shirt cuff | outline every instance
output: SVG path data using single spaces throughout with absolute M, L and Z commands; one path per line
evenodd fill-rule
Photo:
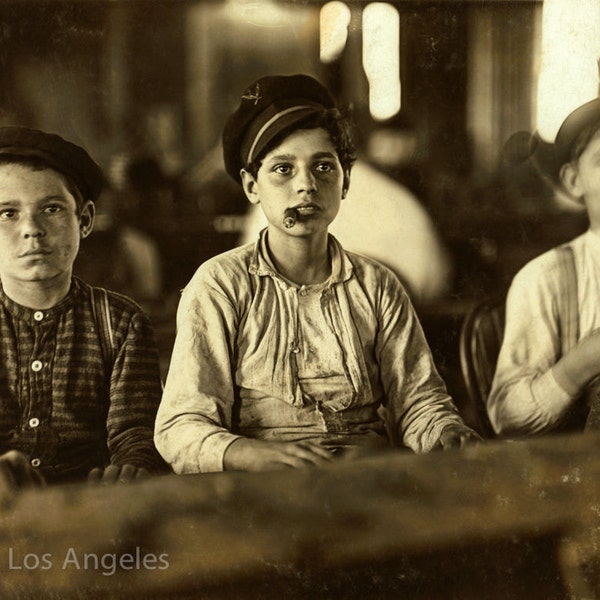
M 571 405 L 573 400 L 573 396 L 563 389 L 556 380 L 552 368 L 532 382 L 532 392 L 539 410 L 548 416 L 550 422 L 556 422 L 568 409 Z
M 213 472 L 220 472 L 224 470 L 224 466 L 223 461 L 226 450 L 234 441 L 243 437 L 238 435 L 232 434 L 226 431 L 218 431 L 206 438 L 202 444 L 200 451 L 199 464 L 200 472 L 204 473 Z

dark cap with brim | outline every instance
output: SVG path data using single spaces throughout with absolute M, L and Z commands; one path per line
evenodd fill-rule
M 310 76 L 300 74 L 287 76 L 266 76 L 251 84 L 242 94 L 239 106 L 226 123 L 222 138 L 224 163 L 227 172 L 236 182 L 241 182 L 240 170 L 253 162 L 263 151 L 272 140 L 306 118 L 335 106 L 334 101 L 324 86 Z
M 543 176 L 551 180 L 553 184 L 562 187 L 560 173 L 562 166 L 571 161 L 575 143 L 584 130 L 596 124 L 600 125 L 600 97 L 582 105 L 569 114 L 560 127 L 553 143 L 547 142 L 541 138 L 538 132 L 532 134 L 523 131 L 513 134 L 506 143 L 504 147 L 504 158 L 510 164 L 517 165 L 529 160 L 536 170 Z
M 569 114 L 569 115 L 564 121 L 557 133 L 554 145 L 555 149 L 556 164 L 560 167 L 571 160 L 571 156 L 575 142 L 582 131 L 591 126 L 600 122 L 600 98 L 597 98 L 582 105 Z
M 5 155 L 26 158 L 35 158 L 40 160 L 57 171 L 69 177 L 79 189 L 84 199 L 96 201 L 106 182 L 105 177 L 101 169 L 83 148 L 65 140 L 60 136 L 25 127 L 1 127 L 0 132 L 0 156 Z

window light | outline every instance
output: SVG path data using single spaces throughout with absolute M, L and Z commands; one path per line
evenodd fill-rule
M 383 120 L 393 117 L 401 108 L 400 57 L 400 16 L 398 10 L 390 4 L 378 2 L 374 2 L 367 5 L 363 12 L 363 65 L 369 84 L 369 108 L 374 119 Z
M 558 129 L 568 114 L 578 106 L 598 96 L 598 59 L 600 55 L 600 2 L 596 0 L 578 0 L 576 4 L 571 0 L 545 0 L 543 5 L 541 61 L 537 95 L 537 129 L 543 140 L 553 142 Z
M 348 28 L 351 18 L 351 12 L 348 6 L 343 2 L 333 1 L 325 4 L 320 11 L 320 60 L 324 63 L 331 63 L 338 59 L 345 48 L 348 36 Z

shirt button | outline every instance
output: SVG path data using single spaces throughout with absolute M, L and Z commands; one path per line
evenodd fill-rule
M 33 458 L 30 462 L 31 466 L 35 468 L 39 467 L 41 464 L 41 460 L 38 458 Z
M 29 425 L 31 428 L 35 428 L 39 426 L 40 422 L 38 418 L 31 418 L 29 421 Z
M 288 401 L 292 402 L 295 398 L 296 397 L 292 394 L 291 394 L 289 395 L 288 396 Z
M 43 366 L 42 362 L 38 360 L 36 360 L 32 362 L 31 367 L 34 372 L 37 372 L 41 370 Z
M 44 316 L 44 313 L 41 311 L 36 311 L 33 316 L 36 321 L 40 321 L 43 320 Z
M 296 354 L 300 352 L 300 348 L 296 346 L 292 350 L 292 352 Z

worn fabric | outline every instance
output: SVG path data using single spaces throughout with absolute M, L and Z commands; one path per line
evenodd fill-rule
M 553 368 L 562 355 L 561 321 L 565 318 L 558 312 L 565 303 L 561 301 L 561 267 L 558 249 L 553 249 L 536 258 L 525 266 L 514 278 L 507 296 L 505 333 L 487 406 L 491 422 L 496 432 L 507 435 L 540 433 L 554 429 L 568 412 L 574 400 L 554 379 Z M 580 340 L 600 326 L 600 236 L 590 230 L 569 243 L 573 253 L 577 285 L 578 334 Z
M 0 453 L 15 448 L 26 453 L 49 481 L 67 481 L 84 479 L 93 467 L 130 464 L 156 472 L 166 466 L 153 445 L 152 430 L 161 392 L 158 355 L 150 322 L 137 305 L 127 298 L 112 292 L 108 293 L 116 350 L 114 367 L 105 369 L 100 340 L 93 316 L 89 285 L 74 277 L 70 291 L 62 302 L 47 310 L 34 310 L 15 304 L 0 288 Z
M 395 275 L 379 263 L 343 250 L 335 238 L 330 236 L 331 276 L 324 285 L 311 290 L 282 279 L 266 257 L 265 231 L 259 242 L 226 252 L 202 264 L 183 292 L 177 316 L 178 331 L 155 430 L 155 445 L 177 473 L 222 471 L 224 454 L 228 446 L 240 436 L 274 440 L 317 439 L 333 447 L 385 440 L 421 452 L 433 449 L 444 426 L 462 422 L 436 370 L 424 335 L 407 295 Z M 309 351 L 307 344 L 332 345 L 331 350 L 318 349 L 318 356 L 328 356 L 323 373 L 316 373 L 315 362 L 302 359 Z M 312 312 L 316 322 L 309 326 L 302 322 Z M 382 407 L 387 415 L 387 430 L 382 418 Z M 316 379 L 323 374 L 322 388 Z

